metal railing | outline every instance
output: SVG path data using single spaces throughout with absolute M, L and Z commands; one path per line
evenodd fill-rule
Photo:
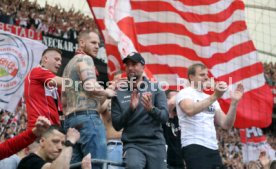
M 96 159 L 92 159 L 92 163 L 97 164 L 102 164 L 103 168 L 102 166 L 102 169 L 108 169 L 106 168 L 110 165 L 114 166 L 125 167 L 125 163 L 123 162 L 117 162 L 108 160 Z M 81 162 L 78 162 L 70 165 L 70 169 L 73 169 L 81 166 Z

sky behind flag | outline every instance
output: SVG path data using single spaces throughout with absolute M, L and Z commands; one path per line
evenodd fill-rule
M 271 121 L 272 100 L 271 91 L 265 84 L 263 73 L 262 64 L 258 61 L 258 57 L 253 43 L 249 36 L 245 21 L 243 1 L 237 0 L 227 0 L 223 1 L 213 0 L 189 1 L 191 0 L 173 1 L 168 0 L 152 1 L 154 0 L 107 1 L 114 4 L 105 9 L 106 0 L 88 0 L 97 23 L 105 38 L 105 42 L 109 61 L 110 72 L 123 68 L 121 62 L 124 55 L 117 50 L 117 42 L 112 38 L 115 30 L 110 25 L 106 26 L 108 18 L 112 18 L 117 24 L 121 31 L 131 39 L 133 35 L 128 35 L 126 30 L 131 29 L 135 30 L 138 41 L 138 49 L 145 58 L 148 68 L 154 76 L 159 82 L 165 81 L 170 84 L 171 89 L 175 89 L 179 87 L 178 78 L 186 78 L 188 66 L 195 62 L 203 62 L 210 70 L 210 75 L 216 79 L 226 81 L 233 90 L 238 83 L 243 83 L 246 91 L 244 98 L 239 105 L 236 127 L 248 127 L 254 125 L 262 127 L 269 125 Z M 224 94 L 222 101 L 224 110 L 227 110 L 230 102 L 230 90 Z M 134 19 L 133 25 L 125 25 L 129 19 Z M 131 12 L 127 9 L 130 4 Z

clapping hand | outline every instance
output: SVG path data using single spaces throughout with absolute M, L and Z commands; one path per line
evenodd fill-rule
M 240 83 L 239 83 L 236 88 L 235 91 L 231 92 L 230 91 L 230 96 L 232 100 L 232 101 L 237 102 L 242 98 L 244 91 L 244 86 Z
M 131 95 L 130 107 L 132 111 L 135 111 L 136 107 L 137 108 L 139 101 L 140 93 L 139 95 L 137 89 L 134 89 Z
M 152 93 L 148 92 L 146 92 L 142 94 L 142 103 L 144 107 L 148 112 L 152 110 L 153 107 L 152 102 Z
M 220 81 L 216 83 L 215 88 L 215 92 L 214 93 L 217 98 L 221 98 L 223 94 L 227 91 L 228 87 L 227 83 L 222 81 Z

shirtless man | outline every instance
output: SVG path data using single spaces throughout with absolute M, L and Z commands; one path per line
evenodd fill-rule
M 106 99 L 104 103 L 103 103 L 100 111 L 101 117 L 104 123 L 106 129 L 107 149 L 107 159 L 113 161 L 118 162 L 122 162 L 122 153 L 123 155 L 122 148 L 123 148 L 122 145 L 121 139 L 122 131 L 117 131 L 113 128 L 112 124 L 111 115 L 111 99 Z M 121 72 L 118 72 L 114 77 L 114 81 L 121 79 Z M 108 169 L 123 169 L 123 167 L 113 166 L 109 165 L 111 166 L 108 166 Z
M 106 97 L 113 97 L 116 93 L 110 89 L 103 89 L 97 81 L 95 65 L 94 66 L 93 57 L 96 57 L 98 50 L 100 41 L 99 36 L 94 32 L 88 31 L 84 31 L 79 33 L 78 42 L 79 48 L 77 49 L 76 54 L 69 62 L 65 68 L 63 74 L 64 81 L 62 97 L 63 109 L 65 116 L 64 126 L 66 130 L 71 127 L 78 128 L 82 137 L 73 148 L 73 154 L 71 162 L 72 163 L 80 162 L 85 155 L 91 153 L 92 157 L 96 159 L 106 159 L 107 151 L 105 129 L 102 121 L 98 113 L 102 103 Z M 101 168 L 100 164 L 92 164 L 92 168 L 95 169 Z
M 102 106 L 101 115 L 103 121 L 106 129 L 107 148 L 107 159 L 113 161 L 118 162 L 122 162 L 122 154 L 123 154 L 122 150 L 122 146 L 121 137 L 122 131 L 119 131 L 119 132 L 114 129 L 112 125 L 111 114 L 111 99 L 107 99 Z M 122 169 L 122 167 L 113 166 L 109 165 L 111 166 L 108 166 L 108 169 Z

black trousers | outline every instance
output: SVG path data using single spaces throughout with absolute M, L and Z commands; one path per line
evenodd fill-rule
M 155 145 L 153 146 L 140 146 L 128 147 L 124 152 L 125 159 L 126 165 L 126 169 L 167 169 L 166 158 L 166 152 L 165 145 Z
M 186 164 L 187 169 L 224 169 L 220 155 L 218 150 L 213 150 L 199 145 L 193 144 L 182 148 L 182 154 Z

